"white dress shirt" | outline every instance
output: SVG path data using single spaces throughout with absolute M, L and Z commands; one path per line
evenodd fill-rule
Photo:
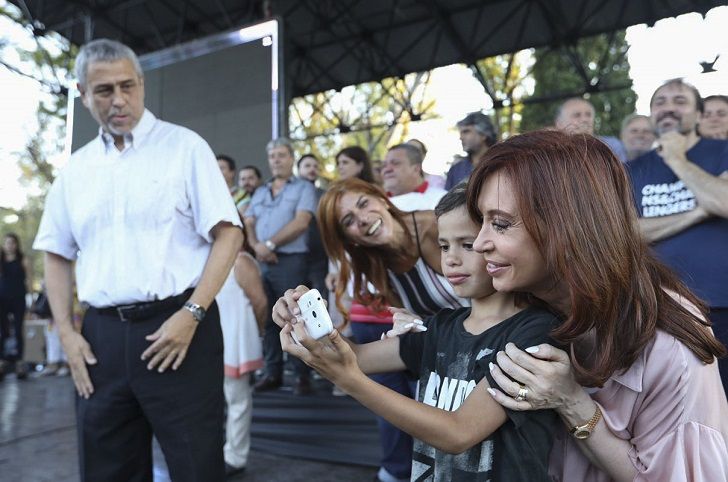
M 428 184 L 428 186 L 424 192 L 411 192 L 391 197 L 390 201 L 399 209 L 406 212 L 425 210 L 434 210 L 440 200 L 448 191 Z
M 123 151 L 118 150 L 109 134 L 103 133 L 76 152 L 54 182 L 46 198 L 44 212 L 33 248 L 57 254 L 69 260 L 76 260 L 76 278 L 79 299 L 95 307 L 101 307 L 162 299 L 179 294 L 198 283 L 211 249 L 211 229 L 222 221 L 242 226 L 212 150 L 201 137 L 189 129 L 159 120 L 146 109 L 137 126 L 126 136 Z

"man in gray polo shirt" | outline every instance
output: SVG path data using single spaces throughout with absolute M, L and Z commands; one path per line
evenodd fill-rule
M 267 147 L 269 166 L 274 177 L 255 191 L 245 217 L 246 233 L 260 263 L 270 307 L 289 288 L 305 283 L 306 277 L 308 246 L 307 229 L 316 207 L 315 189 L 312 184 L 293 175 L 294 155 L 290 141 L 285 138 L 279 138 L 270 142 Z M 255 384 L 255 391 L 276 389 L 282 384 L 283 362 L 279 336 L 280 329 L 270 317 L 266 324 L 263 343 L 266 368 L 264 377 Z M 293 361 L 297 378 L 294 388 L 295 395 L 311 392 L 307 366 L 294 357 Z

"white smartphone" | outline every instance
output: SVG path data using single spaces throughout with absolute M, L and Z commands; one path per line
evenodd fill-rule
M 304 325 L 310 337 L 315 339 L 319 339 L 331 333 L 334 328 L 326 306 L 320 293 L 317 289 L 311 289 L 299 298 L 297 302 L 301 312 L 301 317 L 304 321 Z

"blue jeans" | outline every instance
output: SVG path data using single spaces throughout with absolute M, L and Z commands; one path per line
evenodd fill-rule
M 377 417 L 382 455 L 381 466 L 394 476 L 400 479 L 406 479 L 410 478 L 413 444 L 412 437 L 380 417 Z M 410 398 L 414 398 L 415 390 L 415 382 L 411 381 L 404 371 L 370 375 L 370 378 L 378 383 Z M 379 340 L 383 334 L 392 328 L 392 324 L 368 323 L 351 322 L 352 332 L 357 343 L 362 344 Z

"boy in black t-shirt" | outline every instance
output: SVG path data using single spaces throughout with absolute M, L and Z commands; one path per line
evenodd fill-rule
M 513 294 L 495 292 L 483 257 L 471 248 L 480 228 L 469 217 L 465 208 L 465 188 L 458 185 L 444 197 L 436 208 L 443 273 L 452 284 L 457 295 L 472 298 L 472 308 L 446 309 L 425 321 L 426 331 L 406 333 L 401 336 L 363 345 L 355 345 L 342 338 L 336 331 L 328 339 L 312 340 L 307 337 L 302 323 L 286 324 L 280 337 L 284 350 L 302 359 L 373 411 L 416 438 L 413 456 L 412 481 L 548 481 L 547 467 L 556 419 L 553 411 L 514 412 L 504 408 L 492 399 L 487 390 L 494 382 L 490 375 L 489 364 L 495 362 L 496 353 L 512 342 L 521 348 L 552 342 L 548 335 L 557 322 L 553 315 L 540 309 L 518 305 Z M 408 369 L 418 377 L 417 403 L 370 380 L 363 374 Z M 295 345 L 290 334 L 294 330 L 305 347 Z M 415 324 L 412 316 L 411 323 L 401 324 L 399 330 L 413 328 Z M 408 318 L 399 312 L 398 319 Z M 282 301 L 289 307 L 292 300 Z
M 483 328 L 488 319 L 473 319 L 470 307 L 455 310 L 444 310 L 426 321 L 427 332 L 423 334 L 408 333 L 400 337 L 400 356 L 408 369 L 418 375 L 417 400 L 431 406 L 450 411 L 456 411 L 473 390 L 486 390 L 477 384 L 485 377 L 489 386 L 494 384 L 488 368 L 489 363 L 495 363 L 495 356 L 509 342 L 523 348 L 549 342 L 547 334 L 553 326 L 553 317 L 536 308 L 527 308 L 496 324 Z M 411 480 L 422 481 L 492 480 L 509 481 L 527 481 L 549 480 L 546 475 L 549 450 L 551 446 L 556 417 L 553 411 L 517 412 L 503 409 L 507 419 L 483 441 L 458 454 L 451 454 L 421 440 L 415 439 Z

